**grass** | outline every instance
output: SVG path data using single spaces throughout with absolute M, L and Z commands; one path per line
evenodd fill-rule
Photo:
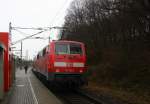
M 103 84 L 104 85 L 91 81 L 90 81 L 88 86 L 84 87 L 84 88 L 88 90 L 97 93 L 95 94 L 100 94 L 110 97 L 114 100 L 116 101 L 116 100 L 127 103 L 132 104 L 150 104 L 150 96 L 148 92 L 141 92 L 141 90 L 140 89 L 136 89 L 136 91 L 134 88 L 134 92 L 132 89 L 132 91 L 128 89 L 129 90 L 119 87 L 105 85 Z
M 102 93 L 105 95 L 111 96 L 115 99 L 119 100 L 133 104 L 150 104 L 150 55 L 150 50 L 145 48 L 138 48 L 134 47 L 129 49 L 121 48 L 109 48 L 103 49 L 101 53 L 96 55 L 97 58 L 91 58 L 91 62 L 96 60 L 97 64 L 90 64 L 87 75 L 88 75 L 89 82 L 89 86 L 86 87 L 86 89 L 91 90 L 97 93 Z M 98 57 L 98 55 L 100 56 L 102 57 Z

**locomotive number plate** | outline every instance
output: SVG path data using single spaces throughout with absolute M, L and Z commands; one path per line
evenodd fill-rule
M 67 67 L 73 67 L 73 63 L 67 63 Z

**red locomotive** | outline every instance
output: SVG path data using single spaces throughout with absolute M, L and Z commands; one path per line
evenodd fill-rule
M 84 84 L 88 81 L 84 80 L 86 79 L 83 74 L 86 72 L 86 65 L 85 67 L 86 60 L 85 47 L 83 43 L 74 41 L 67 41 L 61 40 L 59 41 L 53 41 L 41 51 L 40 51 L 36 57 L 33 65 L 34 67 L 34 72 L 38 74 L 38 76 L 44 76 L 48 81 L 56 83 L 57 82 L 64 84 L 69 83 L 69 85 L 71 84 L 80 86 Z

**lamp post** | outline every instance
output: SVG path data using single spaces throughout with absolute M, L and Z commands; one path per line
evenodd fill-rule
M 22 46 L 23 44 L 21 40 L 21 51 L 20 55 L 21 59 L 20 65 L 20 69 L 22 69 Z
M 22 69 L 22 58 L 23 46 L 23 42 L 21 40 L 20 50 L 12 50 L 13 52 L 17 51 L 17 54 L 20 54 L 20 60 L 19 61 L 20 65 L 20 69 Z M 17 48 L 15 47 L 10 47 L 13 48 Z

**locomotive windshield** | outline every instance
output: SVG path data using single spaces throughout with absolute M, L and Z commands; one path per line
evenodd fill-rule
M 57 43 L 55 46 L 55 53 L 58 54 L 82 54 L 82 49 L 80 44 L 70 43 L 72 44 L 65 44 Z
M 82 52 L 81 45 L 77 44 L 70 44 L 70 54 L 82 54 Z
M 66 44 L 56 44 L 55 47 L 55 53 L 58 54 L 68 54 L 68 45 Z

